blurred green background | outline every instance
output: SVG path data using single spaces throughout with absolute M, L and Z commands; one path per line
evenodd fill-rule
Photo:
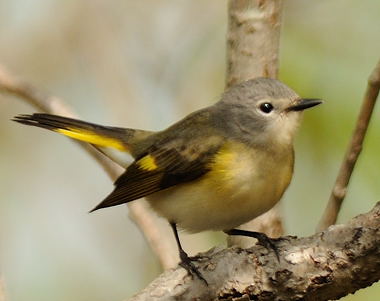
M 49 93 L 62 97 L 85 120 L 105 124 L 150 129 L 161 129 L 192 111 L 215 102 L 224 88 L 226 15 L 226 1 L 218 0 L 151 0 L 139 1 L 129 0 L 93 1 L 77 0 L 0 0 L 0 63 L 17 75 Z M 102 169 L 77 146 L 59 135 L 21 126 L 9 121 L 15 114 L 35 112 L 33 108 L 16 98 L 0 95 L 1 170 L 0 175 L 0 269 L 11 301 L 51 300 L 121 300 L 127 298 L 147 285 L 160 271 L 159 264 L 147 246 L 140 232 L 128 218 L 125 207 L 112 208 L 90 215 L 86 213 L 112 190 L 112 183 Z M 324 98 L 324 105 L 306 113 L 304 122 L 296 141 L 296 162 L 295 175 L 282 203 L 287 234 L 308 235 L 312 234 L 324 208 L 354 124 L 367 79 L 380 55 L 380 2 L 375 0 L 323 0 L 317 1 L 285 0 L 281 47 L 280 78 L 303 96 Z M 338 221 L 343 222 L 358 214 L 369 210 L 380 199 L 379 170 L 380 163 L 379 112 L 377 108 Z M 182 236 L 187 250 L 196 253 L 224 243 L 224 236 L 212 233 Z M 380 286 L 375 285 L 344 300 L 374 300 L 380 298 Z

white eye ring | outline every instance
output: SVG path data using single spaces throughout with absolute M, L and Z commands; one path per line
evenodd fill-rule
M 274 108 L 272 104 L 268 102 L 267 102 L 260 104 L 259 108 L 262 113 L 267 114 L 271 113 L 272 112 Z

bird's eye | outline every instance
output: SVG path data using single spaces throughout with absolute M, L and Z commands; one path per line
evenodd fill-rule
M 262 103 L 260 106 L 260 110 L 264 113 L 269 114 L 273 109 L 273 105 L 270 103 Z

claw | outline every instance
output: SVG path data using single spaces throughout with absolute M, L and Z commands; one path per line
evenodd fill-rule
M 252 237 L 257 239 L 258 240 L 258 244 L 266 248 L 267 249 L 271 249 L 274 253 L 278 261 L 279 262 L 280 262 L 280 258 L 278 249 L 275 243 L 278 239 L 273 239 L 269 238 L 266 234 L 259 232 L 249 231 L 238 229 L 233 229 L 224 231 L 226 234 L 231 235 L 235 235 Z
M 181 262 L 178 264 L 182 267 L 191 275 L 195 275 L 208 286 L 208 283 L 196 267 L 192 262 L 197 260 L 202 257 L 196 256 L 192 258 L 188 256 L 186 252 L 183 249 L 180 242 L 176 225 L 175 223 L 170 223 L 171 226 L 176 240 L 179 252 L 179 255 Z
M 261 235 L 259 235 L 256 237 L 254 237 L 258 240 L 258 244 L 266 248 L 267 249 L 272 249 L 279 263 L 280 261 L 279 252 L 274 240 L 270 238 L 265 234 L 264 233 L 256 232 Z
M 206 280 L 199 271 L 193 263 L 192 261 L 194 257 L 193 258 L 188 256 L 182 249 L 180 252 L 180 256 L 181 262 L 178 264 L 182 267 L 190 274 L 195 275 L 208 286 L 208 282 Z M 194 256 L 198 258 L 201 256 Z

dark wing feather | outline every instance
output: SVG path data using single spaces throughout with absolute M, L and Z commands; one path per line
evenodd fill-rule
M 196 179 L 204 174 L 208 171 L 208 164 L 220 147 L 219 143 L 208 146 L 194 143 L 178 139 L 176 142 L 170 141 L 170 145 L 176 145 L 176 147 L 170 147 L 166 144 L 160 145 L 160 143 L 151 147 L 149 151 L 132 163 L 127 169 L 116 181 L 114 191 L 104 200 L 91 211 L 129 202 L 175 185 Z M 141 167 L 141 160 L 148 157 L 153 162 L 156 167 L 150 169 Z

